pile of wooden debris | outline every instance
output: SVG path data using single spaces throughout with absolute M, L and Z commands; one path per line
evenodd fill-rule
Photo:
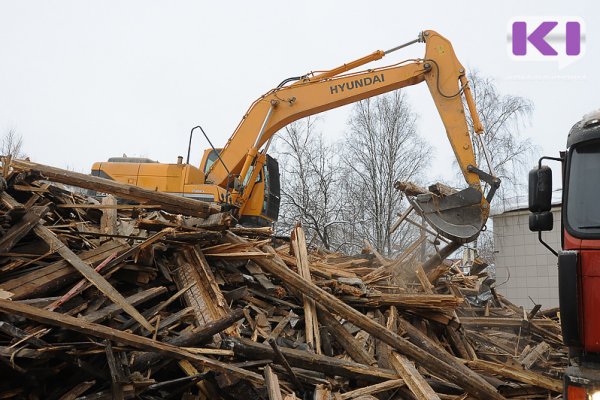
M 289 241 L 272 239 L 270 230 L 234 227 L 234 218 L 215 206 L 27 162 L 15 161 L 5 171 L 6 184 L 0 195 L 0 398 L 5 399 L 151 399 L 166 398 L 205 399 L 454 399 L 551 398 L 562 391 L 561 375 L 567 361 L 555 310 L 542 311 L 537 307 L 527 314 L 496 293 L 481 265 L 475 265 L 469 274 L 435 256 L 423 264 L 414 263 L 414 245 L 395 260 L 388 260 L 370 248 L 357 257 L 308 250 L 301 226 L 293 230 Z M 138 204 L 118 204 L 110 194 L 100 202 L 68 190 L 56 183 L 103 191 Z M 414 279 L 398 283 L 393 271 L 406 264 L 413 265 Z

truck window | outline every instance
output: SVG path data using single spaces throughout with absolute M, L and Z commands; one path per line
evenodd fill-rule
M 583 237 L 592 235 L 596 235 L 600 236 L 600 209 L 597 205 L 600 198 L 600 174 L 598 168 L 600 164 L 600 142 L 578 145 L 572 152 L 569 174 L 567 201 L 567 213 L 566 217 L 568 225 L 575 234 L 579 233 Z

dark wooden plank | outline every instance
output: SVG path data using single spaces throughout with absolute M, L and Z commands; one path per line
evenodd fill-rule
M 321 372 L 331 376 L 340 376 L 368 381 L 375 382 L 397 378 L 397 374 L 393 371 L 348 361 L 295 349 L 279 347 L 291 366 L 308 370 Z M 235 356 L 244 359 L 261 360 L 266 358 L 275 359 L 275 354 L 272 348 L 267 344 L 254 342 L 245 338 L 240 338 L 228 337 L 224 341 L 227 347 L 233 349 Z
M 367 365 L 376 365 L 377 363 L 374 357 L 368 353 L 362 344 L 352 336 L 348 330 L 330 313 L 325 308 L 319 307 L 319 321 L 329 329 L 333 339 L 339 343 L 353 360 L 359 363 Z
M 192 346 L 197 346 L 209 342 L 214 335 L 223 331 L 244 317 L 243 309 L 236 309 L 221 319 L 208 323 L 203 328 L 198 328 L 191 332 L 186 332 L 171 339 L 167 339 L 167 342 L 174 345 L 187 347 Z M 158 362 L 164 358 L 161 353 L 153 352 L 135 353 L 133 362 L 130 369 L 139 371 L 148 369 L 153 364 Z
M 44 206 L 34 206 L 23 216 L 21 220 L 11 227 L 0 239 L 0 253 L 9 252 L 16 243 L 31 231 L 31 230 L 48 211 L 50 207 Z
M 99 310 L 95 311 L 83 316 L 83 318 L 90 322 L 100 322 L 108 318 L 112 318 L 113 317 L 122 311 L 121 305 L 113 303 Z M 162 287 L 153 287 L 135 294 L 126 298 L 126 299 L 132 306 L 136 306 L 167 292 L 167 288 L 160 286 Z
M 91 336 L 115 341 L 147 351 L 158 352 L 177 359 L 186 359 L 219 372 L 236 376 L 258 385 L 264 385 L 264 378 L 260 375 L 198 354 L 194 354 L 182 348 L 173 345 L 126 332 L 121 331 L 102 325 L 88 322 L 82 319 L 33 307 L 28 305 L 0 299 L 0 311 L 16 314 L 41 323 L 73 330 Z
M 122 366 L 118 363 L 113 350 L 112 344 L 110 340 L 105 340 L 105 351 L 111 377 L 112 383 L 112 392 L 114 400 L 124 400 L 123 385 L 126 381 L 124 377 L 124 372 Z

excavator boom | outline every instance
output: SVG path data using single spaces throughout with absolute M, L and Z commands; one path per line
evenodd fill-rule
M 387 51 L 378 51 L 329 70 L 289 79 L 263 95 L 252 104 L 223 148 L 205 151 L 200 169 L 187 164 L 131 163 L 95 163 L 92 173 L 158 190 L 162 190 L 187 196 L 226 203 L 237 209 L 242 221 L 264 224 L 277 220 L 279 200 L 279 176 L 277 162 L 266 154 L 273 136 L 282 128 L 298 119 L 402 88 L 426 82 L 444 126 L 453 151 L 468 187 L 460 192 L 443 197 L 428 195 L 418 196 L 411 199 L 412 204 L 431 224 L 438 232 L 455 241 L 466 242 L 475 239 L 487 220 L 490 201 L 499 183 L 491 170 L 489 174 L 480 170 L 477 166 L 463 99 L 467 106 L 476 134 L 483 132 L 463 67 L 457 58 L 450 42 L 436 31 L 428 30 L 422 32 L 417 39 Z M 421 59 L 412 59 L 388 66 L 353 72 L 357 68 L 380 59 L 393 52 L 417 42 L 425 42 L 425 56 Z M 482 181 L 491 188 L 485 197 Z
M 222 162 L 213 164 L 207 175 L 207 180 L 223 187 L 231 178 L 230 174 L 236 174 L 249 184 L 235 197 L 242 210 L 251 194 L 251 186 L 261 165 L 261 154 L 265 154 L 272 136 L 283 127 L 298 119 L 398 89 L 426 82 L 443 123 L 449 140 L 468 187 L 460 192 L 443 198 L 422 196 L 413 200 L 413 205 L 441 234 L 455 241 L 466 242 L 475 239 L 486 222 L 493 193 L 486 199 L 483 195 L 482 179 L 495 189 L 500 181 L 482 172 L 477 166 L 463 102 L 463 97 L 467 104 L 476 134 L 483 131 L 468 84 L 464 68 L 458 60 L 450 42 L 440 34 L 430 30 L 421 33 L 418 39 L 409 43 L 426 42 L 425 58 L 409 60 L 390 66 L 351 73 L 347 72 L 382 57 L 405 46 L 400 46 L 387 52 L 379 51 L 328 71 L 303 77 L 293 84 L 279 87 L 268 92 L 253 103 L 220 154 Z

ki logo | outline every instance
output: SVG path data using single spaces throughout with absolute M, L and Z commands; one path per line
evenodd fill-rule
M 551 17 L 529 16 L 527 17 L 516 17 L 509 21 L 508 32 L 508 53 L 510 58 L 519 61 L 549 61 L 558 62 L 559 70 L 580 59 L 585 53 L 585 27 L 583 19 L 579 17 Z

